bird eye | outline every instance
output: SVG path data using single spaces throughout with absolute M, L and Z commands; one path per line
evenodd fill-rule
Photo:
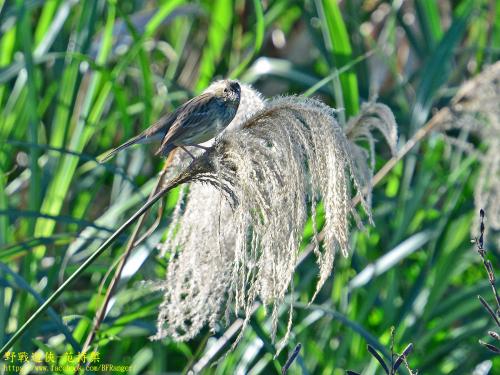
M 229 88 L 224 88 L 223 92 L 226 94 L 227 94 L 229 90 L 227 89 Z

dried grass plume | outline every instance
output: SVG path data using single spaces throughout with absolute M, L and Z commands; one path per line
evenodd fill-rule
M 481 208 L 485 210 L 488 220 L 484 222 L 488 230 L 500 231 L 500 62 L 496 62 L 482 71 L 479 75 L 464 83 L 453 98 L 449 112 L 441 127 L 447 131 L 460 131 L 457 137 L 446 136 L 447 141 L 454 146 L 458 147 L 468 153 L 476 156 L 480 163 L 479 176 L 474 189 L 474 196 L 476 212 Z M 479 226 L 478 218 L 472 228 Z
M 248 85 L 242 85 L 242 102 L 235 118 L 209 151 L 199 156 L 188 169 L 190 183 L 189 190 L 178 203 L 163 249 L 169 257 L 166 281 L 161 285 L 164 296 L 158 319 L 157 339 L 169 336 L 177 340 L 187 340 L 195 336 L 205 326 L 215 329 L 222 316 L 229 319 L 232 313 L 243 313 L 247 324 L 253 304 L 258 300 L 271 309 L 273 340 L 276 333 L 279 310 L 288 291 L 294 288 L 292 279 L 306 222 L 310 217 L 315 218 L 317 203 L 322 202 L 324 209 L 324 239 L 320 245 L 315 232 L 315 253 L 319 269 L 317 287 L 318 292 L 331 273 L 336 255 L 339 251 L 346 257 L 349 252 L 349 226 L 351 214 L 361 222 L 351 200 L 353 192 L 360 195 L 363 209 L 370 218 L 370 181 L 374 165 L 368 161 L 373 154 L 374 139 L 370 131 L 375 128 L 382 132 L 392 151 L 396 146 L 396 127 L 393 115 L 386 106 L 372 103 L 364 106 L 361 114 L 350 122 L 344 130 L 338 123 L 335 110 L 316 100 L 293 96 L 266 100 Z M 370 147 L 367 152 L 347 137 L 367 140 Z M 182 156 L 175 162 L 180 171 L 184 168 Z

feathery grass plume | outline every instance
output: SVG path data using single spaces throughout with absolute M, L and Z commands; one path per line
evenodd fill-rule
M 212 187 L 201 184 L 189 184 L 189 192 L 178 200 L 167 234 L 165 242 L 161 247 L 161 251 L 160 256 L 164 256 L 167 250 L 172 249 L 172 240 L 176 229 L 181 228 L 180 236 L 185 236 L 190 235 L 198 237 L 198 233 L 211 233 L 214 227 L 214 223 L 213 219 L 218 217 L 222 220 L 226 220 L 230 216 L 221 214 L 221 205 L 227 203 L 219 190 Z M 224 130 L 224 132 L 234 131 L 241 128 L 246 121 L 254 114 L 263 108 L 265 101 L 261 94 L 250 85 L 239 82 L 241 90 L 239 107 L 235 116 L 231 122 Z M 168 181 L 188 166 L 192 159 L 187 153 L 179 152 L 175 154 L 174 159 L 169 167 L 165 181 Z M 183 216 L 186 221 L 190 216 L 202 218 L 207 218 L 207 220 L 201 220 L 196 224 L 194 228 L 189 228 L 189 221 L 179 224 L 181 209 L 185 203 L 185 212 Z M 204 152 L 200 149 L 194 149 L 190 151 L 195 155 L 198 156 Z M 207 147 L 213 145 L 214 139 L 202 144 Z M 218 232 L 215 232 L 211 238 L 218 239 Z M 203 197 L 203 199 L 195 199 L 198 197 Z M 190 242 L 186 237 L 185 241 Z M 210 237 L 206 239 L 210 242 Z
M 361 196 L 361 202 L 368 215 L 371 210 L 363 186 L 369 186 L 367 159 L 348 139 L 336 120 L 334 110 L 318 101 L 299 97 L 283 97 L 260 102 L 261 109 L 245 105 L 244 87 L 240 107 L 249 112 L 244 114 L 221 135 L 210 150 L 197 158 L 189 168 L 192 182 L 184 212 L 171 223 L 176 227 L 170 233 L 164 247 L 170 254 L 166 280 L 163 285 L 164 299 L 160 309 L 156 339 L 170 336 L 177 340 L 187 340 L 194 337 L 206 323 L 213 329 L 225 310 L 227 319 L 232 308 L 237 312 L 242 311 L 247 325 L 252 306 L 258 298 L 266 305 L 272 307 L 272 334 L 274 339 L 277 327 L 278 309 L 291 285 L 304 226 L 309 215 L 315 216 L 316 203 L 323 201 L 325 220 L 323 246 L 315 249 L 319 267 L 318 291 L 331 273 L 336 252 L 340 250 L 344 256 L 348 256 L 349 216 L 356 210 L 351 205 L 351 185 Z M 376 117 L 384 122 L 386 107 L 368 106 L 373 113 L 363 112 L 371 120 L 364 124 L 362 115 L 349 126 L 354 137 L 363 137 L 373 140 L 365 129 L 372 127 L 385 128 L 372 119 Z M 356 169 L 365 161 L 362 175 Z M 391 147 L 395 146 L 395 136 L 390 135 Z M 386 134 L 396 134 L 387 128 Z
M 206 323 L 211 329 L 215 328 L 225 304 L 227 281 L 229 277 L 235 234 L 233 226 L 227 225 L 232 213 L 229 203 L 220 190 L 210 184 L 192 183 L 184 190 L 190 190 L 178 200 L 165 241 L 161 247 L 160 256 L 164 256 L 166 252 L 170 251 L 170 260 L 166 279 L 161 287 L 170 297 L 166 298 L 160 309 L 158 323 L 168 320 L 169 332 L 163 332 L 159 325 L 157 338 L 169 335 L 178 340 L 186 340 L 196 335 Z M 264 107 L 264 97 L 249 85 L 240 82 L 241 98 L 237 113 L 224 132 L 229 132 L 240 129 L 251 116 Z M 187 153 L 177 152 L 169 169 L 167 181 L 188 166 L 191 158 Z M 202 154 L 202 150 L 197 149 L 190 151 L 198 156 Z M 229 316 L 229 304 L 225 311 L 228 322 Z M 203 145 L 208 146 L 213 144 L 213 140 Z M 183 276 L 189 281 L 184 283 Z
M 380 103 L 372 102 L 362 104 L 359 114 L 349 120 L 346 126 L 345 131 L 347 137 L 350 141 L 349 143 L 351 154 L 355 163 L 354 170 L 365 191 L 365 195 L 368 203 L 371 208 L 371 181 L 375 167 L 375 144 L 376 140 L 372 133 L 375 129 L 381 133 L 390 149 L 390 154 L 395 155 L 397 150 L 397 125 L 394 115 L 388 106 Z M 368 150 L 360 146 L 356 142 L 364 141 L 368 143 Z M 369 160 L 369 165 L 366 161 Z
M 484 208 L 488 220 L 484 224 L 495 231 L 500 231 L 500 99 L 500 62 L 496 62 L 472 79 L 464 83 L 453 98 L 447 118 L 443 122 L 442 127 L 446 130 L 460 130 L 460 137 L 456 138 L 446 136 L 447 141 L 468 153 L 474 154 L 481 163 L 479 177 L 475 186 L 475 192 L 474 196 L 476 209 Z M 475 146 L 471 141 L 467 141 L 470 135 L 479 139 L 482 146 Z M 477 217 L 474 228 L 479 224 Z

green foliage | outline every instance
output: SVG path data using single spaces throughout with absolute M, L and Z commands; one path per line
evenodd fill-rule
M 342 66 L 348 64 L 352 57 L 352 50 L 347 31 L 340 9 L 336 2 L 323 0 L 324 1 L 316 1 L 321 17 L 321 26 L 327 49 L 333 55 L 328 57 L 333 61 L 334 69 Z M 342 107 L 344 102 L 347 114 L 351 116 L 356 114 L 359 109 L 359 101 L 357 79 L 354 72 L 347 72 L 340 74 L 339 78 L 341 85 L 341 95 L 338 96 L 339 106 Z
M 116 244 L 102 253 L 94 253 L 112 231 L 128 219 L 150 192 L 162 163 L 147 147 L 138 147 L 118 156 L 113 164 L 99 165 L 94 157 L 147 127 L 162 114 L 173 109 L 217 78 L 231 76 L 252 83 L 266 95 L 293 93 L 319 96 L 328 104 L 346 109 L 338 115 L 348 118 L 358 112 L 361 102 L 370 99 L 374 85 L 380 101 L 390 106 L 400 124 L 401 144 L 416 133 L 431 117 L 433 109 L 445 107 L 458 86 L 500 56 L 500 1 L 480 0 L 394 2 L 299 0 L 134 1 L 90 0 L 78 2 L 66 0 L 0 2 L 0 347 L 45 303 L 46 311 L 25 330 L 11 350 L 33 352 L 39 349 L 57 353 L 59 365 L 65 363 L 64 353 L 79 353 L 101 300 L 99 284 L 124 251 L 129 232 L 118 236 Z M 469 241 L 474 215 L 473 193 L 479 160 L 449 147 L 438 134 L 421 141 L 373 191 L 374 225 L 352 233 L 352 259 L 337 259 L 336 271 L 312 305 L 307 305 L 314 292 L 316 271 L 309 257 L 298 267 L 289 299 L 295 307 L 291 340 L 277 359 L 270 338 L 270 316 L 258 309 L 237 348 L 227 353 L 236 333 L 221 323 L 215 334 L 207 331 L 189 343 L 151 342 L 148 337 L 155 334 L 160 294 L 143 286 L 142 281 L 164 279 L 167 259 L 159 257 L 156 247 L 163 236 L 180 191 L 169 193 L 164 219 L 150 239 L 135 249 L 95 341 L 103 363 L 133 365 L 132 373 L 184 372 L 193 367 L 215 374 L 237 373 L 278 373 L 298 343 L 302 346 L 288 373 L 342 374 L 347 369 L 376 373 L 379 364 L 365 349 L 368 343 L 389 363 L 390 327 L 395 326 L 396 353 L 412 342 L 414 351 L 408 358 L 411 368 L 424 373 L 471 373 L 479 363 L 491 359 L 494 373 L 500 371 L 500 361 L 477 342 L 492 324 L 476 296 L 490 297 L 487 279 Z M 376 164 L 379 169 L 389 157 L 387 150 L 379 146 Z M 281 311 L 278 337 L 286 330 L 288 310 Z M 303 247 L 310 245 L 313 229 L 311 220 L 304 233 Z M 353 282 L 364 270 L 368 277 L 361 283 Z M 373 265 L 382 265 L 379 272 L 368 272 Z M 318 227 L 324 224 L 318 207 Z M 490 260 L 500 270 L 499 257 Z M 155 220 L 154 209 L 146 224 Z M 238 319 L 230 327 L 238 327 Z

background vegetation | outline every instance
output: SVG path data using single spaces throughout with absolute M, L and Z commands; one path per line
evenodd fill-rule
M 399 125 L 401 145 L 428 121 L 434 109 L 446 106 L 460 85 L 500 57 L 500 0 L 400 1 L 355 0 L 351 1 L 227 0 L 202 1 L 0 0 L 0 341 L 2 345 L 36 309 L 148 195 L 163 164 L 148 147 L 138 147 L 119 155 L 114 162 L 99 166 L 96 156 L 142 129 L 201 90 L 217 77 L 233 77 L 252 84 L 267 96 L 305 93 L 316 95 L 331 106 L 345 109 L 339 116 L 341 121 L 357 113 L 362 102 L 376 97 L 392 109 Z M 335 272 L 312 306 L 307 305 L 314 291 L 316 272 L 312 258 L 306 258 L 297 271 L 294 282 L 295 313 L 291 341 L 278 358 L 269 337 L 270 323 L 262 308 L 257 310 L 240 344 L 228 354 L 236 325 L 219 327 L 215 334 L 206 331 L 190 343 L 147 340 L 155 332 L 160 294 L 143 287 L 142 280 L 163 280 L 167 259 L 158 257 L 157 245 L 165 232 L 178 192 L 168 195 L 166 215 L 158 230 L 134 252 L 95 341 L 104 363 L 133 364 L 133 373 L 175 373 L 204 368 L 205 373 L 277 373 L 298 342 L 303 346 L 289 373 L 342 374 L 347 369 L 372 374 L 382 370 L 366 349 L 367 342 L 384 354 L 389 353 L 391 327 L 395 326 L 395 350 L 400 352 L 411 341 L 415 348 L 409 359 L 410 367 L 426 374 L 468 374 L 480 368 L 500 371 L 500 361 L 477 342 L 493 324 L 475 296 L 491 297 L 482 263 L 469 240 L 475 214 L 473 194 L 478 175 L 479 160 L 449 146 L 439 134 L 431 134 L 411 151 L 373 191 L 375 226 L 352 233 L 352 257 L 337 260 Z M 55 351 L 63 365 L 65 352 L 79 353 L 102 297 L 98 288 L 105 274 L 123 252 L 128 236 L 122 236 L 114 247 L 102 255 L 15 344 L 13 351 Z M 382 271 L 360 279 L 361 271 L 383 259 Z M 376 167 L 382 166 L 391 155 L 381 142 Z M 494 266 L 500 264 L 497 251 L 488 252 Z M 286 330 L 287 312 L 284 308 L 279 332 Z M 495 242 L 486 240 L 486 247 L 495 251 Z M 304 247 L 311 234 L 306 228 Z

